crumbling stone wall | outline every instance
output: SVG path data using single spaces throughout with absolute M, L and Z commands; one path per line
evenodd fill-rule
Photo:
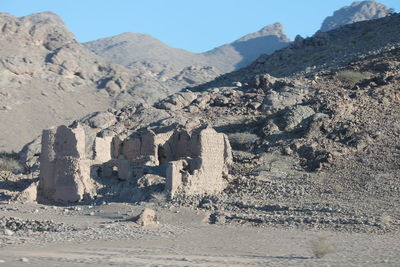
M 38 201 L 53 201 L 66 203 L 69 202 L 74 202 L 82 200 L 86 197 L 91 197 L 93 193 L 93 189 L 92 182 L 90 178 L 90 161 L 85 158 L 85 133 L 81 125 L 77 125 L 74 127 L 68 127 L 63 125 L 53 129 L 44 130 L 42 137 L 42 149 L 40 159 L 40 178 L 38 188 Z
M 136 133 L 122 143 L 120 154 L 118 156 L 119 159 L 121 155 L 126 159 L 131 161 L 137 165 L 158 165 L 157 154 L 157 145 L 156 136 L 153 131 L 147 130 L 149 131 L 145 131 L 138 133 Z
M 218 133 L 213 128 L 205 128 L 198 132 L 195 132 L 191 135 L 185 133 L 184 138 L 179 140 L 179 135 L 174 136 L 177 140 L 177 152 L 181 159 L 170 162 L 166 172 L 166 190 L 170 192 L 172 198 L 178 193 L 183 193 L 188 195 L 197 194 L 213 194 L 221 192 L 227 186 L 228 176 L 228 168 L 232 161 L 232 152 L 227 138 L 224 134 Z M 186 158 L 182 157 L 186 154 Z
M 61 126 L 57 128 L 43 131 L 39 189 L 38 198 L 61 202 L 76 202 L 93 195 L 93 178 L 117 179 L 124 181 L 132 178 L 133 182 L 145 174 L 146 167 L 160 166 L 163 173 L 156 174 L 167 178 L 165 188 L 173 198 L 177 193 L 194 194 L 213 194 L 222 191 L 227 184 L 228 172 L 228 167 L 232 160 L 231 149 L 227 137 L 211 128 L 200 127 L 191 131 L 179 128 L 157 133 L 148 129 L 136 132 L 124 140 L 117 136 L 85 138 L 85 132 L 82 126 L 78 125 L 72 127 Z M 85 149 L 85 139 L 90 141 L 92 149 Z

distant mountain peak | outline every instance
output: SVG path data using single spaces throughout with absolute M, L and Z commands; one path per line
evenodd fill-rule
M 156 39 L 156 38 L 149 34 L 141 33 L 128 32 L 124 32 L 124 33 L 119 34 L 113 37 L 113 38 L 130 39 L 145 38 L 152 39 Z
M 328 31 L 340 27 L 340 26 L 357 22 L 362 21 L 381 18 L 386 16 L 390 14 L 390 9 L 377 1 L 359 1 L 353 2 L 350 6 L 346 6 L 339 9 L 334 12 L 332 16 L 327 17 L 322 24 L 320 31 Z
M 22 20 L 26 20 L 30 21 L 35 24 L 56 24 L 60 25 L 65 26 L 65 24 L 61 17 L 58 15 L 52 12 L 48 11 L 44 12 L 36 13 L 26 16 L 19 18 Z
M 285 31 L 284 27 L 281 23 L 277 22 L 276 23 L 268 25 L 264 27 L 259 31 L 258 32 L 262 34 L 274 34 L 281 33 Z
M 264 27 L 258 31 L 253 33 L 248 34 L 237 40 L 234 42 L 240 42 L 247 41 L 251 39 L 258 38 L 256 37 L 270 36 L 274 35 L 280 38 L 284 37 L 284 38 L 288 39 L 287 38 L 285 35 L 285 31 L 284 27 L 281 23 L 277 22 L 278 23 L 271 24 Z

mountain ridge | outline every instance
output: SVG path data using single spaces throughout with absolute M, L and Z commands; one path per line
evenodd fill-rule
M 112 63 L 94 54 L 76 40 L 75 36 L 68 30 L 60 17 L 52 12 L 44 12 L 18 18 L 10 14 L 0 13 L 0 120 L 9 131 L 3 131 L 0 135 L 0 150 L 16 150 L 40 133 L 40 130 L 56 124 L 67 123 L 88 113 L 138 104 L 148 105 L 175 93 L 183 88 L 192 87 L 212 81 L 206 85 L 219 83 L 229 86 L 250 76 L 243 84 L 253 82 L 251 76 L 255 73 L 268 73 L 278 76 L 292 75 L 296 73 L 309 72 L 342 62 L 347 62 L 352 58 L 375 49 L 386 49 L 380 40 L 391 42 L 396 46 L 398 33 L 395 27 L 389 29 L 381 25 L 381 21 L 396 20 L 398 15 L 368 22 L 357 22 L 329 32 L 321 32 L 310 38 L 297 38 L 291 45 L 284 34 L 283 26 L 277 23 L 264 27 L 257 32 L 246 35 L 230 43 L 214 49 L 202 55 L 202 64 L 180 62 L 167 56 L 164 63 L 138 60 L 129 69 L 119 64 Z M 243 62 L 243 56 L 240 49 L 261 51 L 253 48 L 267 42 L 281 46 L 288 46 L 268 55 L 264 54 L 253 62 Z M 134 37 L 151 40 L 158 48 L 161 42 L 145 34 L 134 34 L 124 33 L 120 37 Z M 243 71 L 230 73 L 213 80 L 226 70 L 250 63 Z M 363 24 L 377 25 L 377 29 L 362 31 Z M 191 57 L 193 53 L 169 47 L 172 52 L 181 55 L 183 51 Z M 210 58 L 219 63 L 221 68 L 208 63 Z M 259 57 L 258 53 L 245 55 L 251 57 Z M 343 36 L 358 33 L 353 38 Z M 278 47 L 265 46 L 272 51 Z M 126 45 L 125 40 L 120 40 L 121 46 Z M 335 41 L 343 39 L 346 43 Z M 172 66 L 171 61 L 177 65 Z
M 134 96 L 128 92 L 138 91 L 134 88 L 146 82 L 149 93 L 153 87 L 154 98 L 157 92 L 162 95 L 164 86 L 149 75 L 126 69 L 120 65 L 107 62 L 89 52 L 78 42 L 73 34 L 68 30 L 60 17 L 50 12 L 44 12 L 18 18 L 12 15 L 4 13 L 0 14 L 0 120 L 7 131 L 3 131 L 0 136 L 0 148 L 8 150 L 17 149 L 29 140 L 39 134 L 41 129 L 59 123 L 65 123 L 75 118 L 97 110 L 104 110 L 111 107 L 133 103 L 145 103 L 148 96 L 135 92 Z M 19 133 L 18 138 L 15 137 L 15 132 Z
M 248 34 L 230 43 L 223 45 L 202 53 L 194 53 L 181 49 L 174 48 L 166 44 L 150 35 L 138 33 L 125 33 L 84 43 L 87 48 L 96 54 L 103 57 L 108 60 L 125 66 L 129 68 L 140 66 L 140 61 L 157 65 L 153 68 L 148 69 L 152 72 L 177 72 L 186 67 L 193 65 L 215 67 L 218 73 L 225 73 L 241 67 L 245 64 L 250 62 L 262 53 L 270 53 L 285 46 L 290 42 L 289 38 L 285 36 L 283 26 L 279 23 L 264 26 L 261 30 Z M 245 49 L 250 42 L 254 43 L 250 49 Z M 172 71 L 165 67 L 168 64 L 172 65 Z M 162 59 L 157 62 L 152 62 L 156 59 Z
M 391 11 L 387 6 L 378 2 L 369 0 L 367 1 L 357 1 L 348 6 L 345 6 L 335 11 L 332 16 L 328 16 L 323 22 L 321 26 L 321 31 L 329 31 L 344 25 L 362 21 L 376 19 L 384 17 L 390 15 Z

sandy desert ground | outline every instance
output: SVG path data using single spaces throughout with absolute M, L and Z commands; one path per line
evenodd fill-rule
M 57 207 L 32 204 L 4 204 L 0 206 L 0 217 L 17 217 L 23 219 L 42 220 L 51 220 L 55 223 L 64 223 L 68 230 L 60 232 L 40 232 L 18 231 L 11 236 L 1 235 L 0 263 L 4 266 L 86 266 L 90 265 L 103 266 L 274 266 L 399 266 L 400 258 L 400 232 L 393 232 L 382 234 L 352 233 L 269 227 L 261 227 L 234 225 L 217 225 L 208 223 L 208 213 L 184 208 L 162 207 L 149 203 L 144 204 L 156 210 L 159 224 L 147 227 L 138 226 L 131 220 L 145 207 L 122 203 L 112 203 L 96 206 L 79 206 Z M 328 245 L 333 247 L 335 251 L 320 259 L 316 258 L 312 250 L 312 243 L 322 237 L 326 238 Z

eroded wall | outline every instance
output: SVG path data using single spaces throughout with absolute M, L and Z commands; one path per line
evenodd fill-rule
M 55 129 L 44 130 L 42 137 L 42 147 L 39 189 L 38 194 L 41 198 L 59 202 L 76 202 L 93 195 L 93 181 L 91 177 L 109 179 L 118 178 L 119 180 L 138 179 L 145 174 L 144 170 L 159 166 L 166 166 L 157 170 L 164 170 L 156 175 L 167 177 L 165 189 L 173 197 L 180 193 L 189 195 L 194 194 L 215 194 L 220 192 L 226 187 L 228 178 L 228 168 L 232 160 L 232 154 L 228 139 L 223 133 L 217 133 L 214 129 L 207 127 L 201 127 L 190 131 L 183 128 L 175 129 L 157 134 L 151 130 L 139 131 L 122 141 L 118 136 L 98 137 L 92 138 L 93 150 L 89 155 L 85 155 L 85 131 L 79 124 L 73 127 L 61 126 Z
M 65 203 L 81 201 L 85 198 L 90 198 L 93 194 L 93 186 L 90 177 L 90 167 L 91 161 L 85 158 L 85 133 L 81 125 L 77 125 L 74 127 L 69 127 L 62 125 L 55 129 L 44 130 L 42 137 L 42 149 L 40 159 L 40 172 L 38 190 L 38 201 L 53 201 Z

